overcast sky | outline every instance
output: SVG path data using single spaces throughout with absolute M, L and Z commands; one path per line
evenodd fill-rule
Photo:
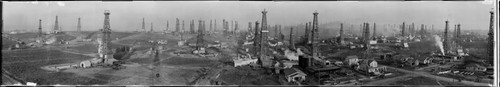
M 43 22 L 42 27 L 45 30 L 53 28 L 56 14 L 59 16 L 59 25 L 65 30 L 76 30 L 77 18 L 81 16 L 82 26 L 82 30 L 97 30 L 102 27 L 104 18 L 103 10 L 110 10 L 111 29 L 115 31 L 132 31 L 141 28 L 142 18 L 145 17 L 147 28 L 149 31 L 151 22 L 153 22 L 155 30 L 165 29 L 167 21 L 169 21 L 169 30 L 175 28 L 175 17 L 185 21 L 186 30 L 189 25 L 189 20 L 205 19 L 208 27 L 211 19 L 217 19 L 218 28 L 221 28 L 222 19 L 231 20 L 235 20 L 239 22 L 240 29 L 246 29 L 248 22 L 260 21 L 262 15 L 261 11 L 265 9 L 268 11 L 267 16 L 269 24 L 293 25 L 302 24 L 312 20 L 314 11 L 317 11 L 320 24 L 328 22 L 341 22 L 353 24 L 359 24 L 363 22 L 367 22 L 381 24 L 401 24 L 402 22 L 420 24 L 434 24 L 436 29 L 444 28 L 444 20 L 450 20 L 450 27 L 459 22 L 464 30 L 473 29 L 487 30 L 489 25 L 489 11 L 493 11 L 493 4 L 488 4 L 481 1 L 451 2 L 432 1 L 428 2 L 423 1 L 415 2 L 404 2 L 400 1 L 390 2 L 324 2 L 254 2 L 206 1 L 202 2 L 198 1 L 191 1 L 187 2 L 177 1 L 151 2 L 140 2 L 136 1 L 132 2 L 79 2 L 73 1 L 69 2 L 3 2 L 3 20 L 5 30 L 19 29 L 34 30 L 38 28 L 38 21 L 40 18 Z

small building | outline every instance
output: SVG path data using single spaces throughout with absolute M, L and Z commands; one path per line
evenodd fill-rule
M 471 71 L 478 71 L 483 72 L 487 70 L 487 68 L 476 63 L 471 63 L 469 64 L 468 64 L 464 67 L 466 67 L 466 70 Z
M 298 61 L 283 61 L 284 68 L 292 68 L 292 66 L 297 65 L 298 65 Z
M 178 43 L 178 46 L 182 46 L 187 42 L 185 41 L 178 41 L 177 45 Z
M 307 78 L 304 78 L 308 75 L 306 74 L 302 71 L 296 68 L 288 68 L 284 70 L 285 76 L 286 76 L 286 80 L 289 82 L 300 82 L 305 80 Z
M 369 59 L 367 60 L 363 60 L 359 62 L 361 62 L 359 66 L 358 67 L 359 70 L 370 73 L 374 73 L 375 75 L 379 75 L 383 72 L 386 71 L 386 67 L 378 66 L 378 63 L 374 60 Z
M 346 57 L 344 63 L 345 61 L 345 64 L 349 65 L 347 66 L 358 65 L 359 58 L 357 56 L 353 55 L 354 56 L 348 56 Z
M 113 62 L 117 61 L 119 61 L 113 58 L 106 58 L 104 62 L 106 64 L 113 64 Z
M 257 63 L 258 59 L 246 58 L 235 58 L 233 59 L 234 65 L 234 67 L 242 66 L 246 65 L 253 64 Z
M 83 61 L 81 62 L 80 62 L 79 66 L 83 68 L 87 68 L 92 66 L 90 65 L 93 64 L 89 61 Z
M 284 53 L 286 57 L 286 58 L 290 60 L 298 60 L 298 54 L 292 51 L 287 49 L 287 51 L 286 49 Z

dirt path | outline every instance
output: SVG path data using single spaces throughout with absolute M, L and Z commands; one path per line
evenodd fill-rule
M 398 81 L 402 79 L 409 78 L 407 77 L 412 77 L 412 75 L 410 75 L 406 74 L 406 75 L 399 76 L 390 78 L 384 79 L 373 81 L 363 84 L 364 85 L 388 85 L 390 83 Z
M 389 69 L 391 69 L 406 73 L 417 76 L 421 76 L 429 78 L 431 78 L 443 81 L 452 82 L 457 82 L 458 80 L 451 78 L 444 77 L 440 76 L 433 75 L 426 72 L 420 71 L 411 71 L 398 68 L 387 66 L 385 66 Z M 459 83 L 475 86 L 487 86 L 491 84 L 485 83 L 481 83 L 469 81 L 465 81 L 463 80 Z M 385 65 L 380 65 L 383 66 Z

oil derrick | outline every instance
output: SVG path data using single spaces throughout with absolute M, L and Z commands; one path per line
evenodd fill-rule
M 215 18 L 214 23 L 214 31 L 217 31 L 217 20 Z
M 81 25 L 80 18 L 78 18 L 78 19 L 77 32 L 81 32 Z
M 459 25 L 458 23 L 456 32 L 456 36 L 457 40 L 456 38 L 458 44 L 460 42 L 459 38 L 460 40 L 461 34 L 460 23 Z
M 493 31 L 494 32 L 493 28 L 494 24 L 494 12 L 492 11 L 490 11 L 490 23 L 488 35 L 488 46 L 489 44 L 488 49 L 489 47 L 488 52 L 490 53 L 487 53 L 491 56 L 494 56 L 494 45 L 493 38 L 494 40 L 494 35 Z
M 449 43 L 448 36 L 448 20 L 444 22 L 447 24 L 445 24 L 444 39 L 443 46 L 445 54 L 448 50 L 449 48 L 449 46 L 448 41 Z
M 421 27 L 420 34 L 422 36 L 424 36 L 425 32 L 424 28 L 425 30 L 426 27 L 422 24 L 421 23 Z
M 253 41 L 254 39 L 254 45 L 253 43 L 255 51 L 253 51 L 255 56 L 259 55 L 260 49 L 260 40 L 261 36 L 260 35 L 259 23 L 257 20 L 255 23 L 254 37 Z
M 376 23 L 374 23 L 373 28 L 373 34 L 372 38 L 375 39 L 376 37 Z
M 365 36 L 365 32 L 366 28 L 365 30 L 366 26 L 366 23 L 362 23 L 364 24 L 360 25 L 361 31 L 362 36 L 361 36 L 360 40 L 361 38 L 361 42 L 364 42 L 365 40 L 366 34 Z
M 167 19 L 167 23 L 166 27 L 165 32 L 169 30 L 169 23 Z
M 308 28 L 309 30 L 308 34 L 309 32 L 308 37 L 308 42 L 306 43 L 311 44 L 312 43 L 312 39 L 313 35 L 312 37 L 314 30 L 313 32 L 313 27 L 311 26 L 313 26 L 311 22 L 309 22 L 308 26 L 309 24 Z
M 401 27 L 402 29 L 401 34 L 402 32 L 402 37 L 405 37 L 406 36 L 405 31 L 405 23 L 404 21 Z
M 289 35 L 290 42 L 289 40 L 290 43 L 290 47 L 291 49 L 295 49 L 294 37 L 293 39 L 294 36 L 293 31 L 293 27 L 291 27 L 290 30 L 290 35 L 289 33 L 290 37 Z
M 42 20 L 40 18 L 39 23 L 38 34 L 38 38 L 41 39 L 43 35 L 42 30 L 42 25 L 41 24 Z
M 229 21 L 226 21 L 226 30 L 229 34 L 230 31 L 230 28 Z
M 210 22 L 210 26 L 209 30 L 212 31 L 213 31 L 213 24 L 212 26 L 213 23 L 211 19 Z
M 340 24 L 339 38 L 337 41 L 338 44 L 343 45 L 344 41 L 343 43 L 344 37 L 343 38 L 344 33 L 343 28 L 343 23 Z
M 227 32 L 225 19 L 223 19 L 222 22 L 222 28 L 224 29 L 223 32 L 224 33 L 226 33 Z
M 145 32 L 146 31 L 145 28 L 145 19 L 143 17 L 142 28 Z
M 110 13 L 109 10 L 105 10 L 105 16 L 103 29 L 100 30 L 102 35 L 101 35 L 98 53 L 100 58 L 104 58 L 104 60 L 109 59 L 107 58 L 112 58 L 111 50 L 109 48 L 109 44 L 111 39 L 110 36 L 111 32 L 110 25 L 110 21 L 109 17 Z
M 60 27 L 59 28 L 58 21 L 58 16 L 56 16 L 55 25 L 54 26 L 53 33 L 57 33 L 58 32 Z
M 197 46 L 197 50 L 200 50 L 202 46 L 201 44 L 203 44 L 203 31 L 202 26 L 203 28 L 202 21 L 203 20 L 199 20 L 198 31 L 197 44 L 196 44 Z
M 274 25 L 274 37 L 278 38 L 278 25 Z
M 178 33 L 180 32 L 180 27 L 179 20 L 180 19 L 176 18 L 176 28 L 175 32 Z
M 351 24 L 351 27 L 349 29 L 349 33 L 352 34 L 352 30 L 354 29 L 354 25 Z
M 364 32 L 365 30 L 364 34 L 365 33 L 364 41 L 365 45 L 364 47 L 366 47 L 368 49 L 370 45 L 369 44 L 370 36 L 369 27 L 369 23 L 365 23 L 365 27 Z
M 151 26 L 150 33 L 154 32 L 153 31 L 153 22 L 151 22 Z
M 190 23 L 190 28 L 189 33 L 193 34 L 194 32 L 194 21 L 193 19 Z
M 319 14 L 318 12 L 314 12 L 313 14 L 314 16 L 313 20 L 312 33 L 312 52 L 313 58 L 317 58 L 320 56 L 319 45 L 318 47 L 319 41 L 319 37 L 318 28 L 319 28 L 318 24 L 318 20 L 317 15 Z
M 410 29 L 409 27 L 410 31 L 410 35 L 415 36 L 414 32 L 415 30 L 415 26 L 413 22 Z
M 266 57 L 265 59 L 267 51 L 266 49 L 269 47 L 267 47 L 268 41 L 267 42 L 268 38 L 268 34 L 269 32 L 267 22 L 267 18 L 266 16 L 267 12 L 264 8 L 264 11 L 262 11 L 262 27 L 261 32 L 260 36 L 261 34 L 260 49 L 260 57 L 259 61 L 261 61 L 261 65 L 263 66 L 267 66 L 268 65 L 267 62 L 262 61 L 264 60 L 268 60 Z
M 182 31 L 185 31 L 185 23 L 183 19 L 182 22 Z
M 239 22 L 235 21 L 234 31 L 237 32 L 238 32 L 238 23 Z
M 307 23 L 306 22 L 305 33 L 304 37 L 306 44 L 309 43 L 309 38 L 310 34 L 309 36 L 310 31 L 309 28 L 309 24 Z
M 281 24 L 278 29 L 279 29 L 279 40 L 281 41 L 285 39 L 284 33 L 283 35 L 281 28 Z
M 252 29 L 252 24 L 253 23 L 249 22 L 248 27 L 248 32 L 253 32 Z

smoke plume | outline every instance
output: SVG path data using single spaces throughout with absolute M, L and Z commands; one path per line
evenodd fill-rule
M 436 42 L 435 45 L 438 46 L 443 56 L 445 53 L 444 54 L 443 41 L 442 43 L 441 39 L 438 35 L 434 35 L 435 41 Z

